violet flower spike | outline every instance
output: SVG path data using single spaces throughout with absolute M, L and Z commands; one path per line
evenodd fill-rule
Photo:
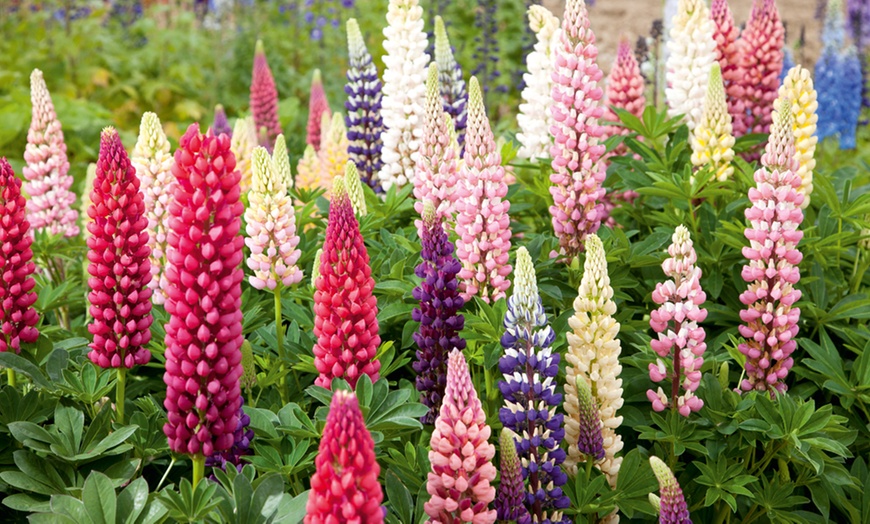
M 349 157 L 356 165 L 360 173 L 362 181 L 374 189 L 379 190 L 377 175 L 383 164 L 381 160 L 381 134 L 384 128 L 381 114 L 382 84 L 378 76 L 377 69 L 366 46 L 356 20 L 352 18 L 347 21 L 347 33 L 349 56 L 349 65 L 345 90 L 348 97 L 345 106 L 347 113 L 345 119 L 347 131 Z

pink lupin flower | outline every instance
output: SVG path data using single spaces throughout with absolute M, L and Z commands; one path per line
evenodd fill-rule
M 622 109 L 639 118 L 643 115 L 646 101 L 644 96 L 645 82 L 630 43 L 627 39 L 622 38 L 619 44 L 616 58 L 608 77 L 605 106 L 607 107 L 604 120 L 618 123 L 619 119 L 611 107 Z M 619 126 L 606 126 L 604 136 L 628 135 L 629 129 Z M 623 143 L 614 152 L 615 155 L 624 154 L 626 149 Z
M 258 40 L 256 44 L 250 92 L 250 106 L 254 121 L 256 133 L 259 139 L 259 145 L 263 146 L 271 153 L 277 136 L 282 132 L 278 117 L 278 96 L 274 79 L 266 58 L 262 41 Z
M 503 297 L 511 284 L 507 277 L 512 270 L 509 260 L 510 240 L 511 236 L 509 212 L 510 203 L 506 198 L 508 188 L 505 179 L 505 171 L 485 111 L 480 85 L 473 76 L 470 82 L 467 127 L 466 131 L 464 160 L 460 172 L 455 205 L 457 212 L 455 229 L 458 236 L 456 243 L 457 255 L 463 266 L 460 273 L 462 296 L 467 302 L 475 294 L 489 304 Z
M 795 349 L 800 309 L 793 306 L 802 294 L 795 286 L 800 277 L 799 264 L 803 257 L 797 246 L 803 235 L 799 228 L 804 216 L 801 207 L 804 197 L 798 190 L 802 181 L 796 173 L 797 165 L 792 127 L 793 118 L 789 99 L 783 98 L 773 116 L 770 138 L 760 167 L 755 173 L 756 187 L 750 189 L 748 196 L 753 205 L 744 212 L 751 225 L 744 231 L 750 245 L 743 248 L 743 255 L 750 261 L 742 269 L 742 277 L 749 284 L 747 290 L 740 295 L 740 301 L 748 307 L 739 313 L 745 325 L 739 325 L 739 332 L 746 340 L 737 347 L 747 358 L 745 364 L 747 378 L 740 384 L 742 391 L 785 391 L 787 387 L 784 380 L 793 363 L 791 355 Z
M 310 91 L 309 108 L 306 143 L 314 148 L 315 152 L 319 151 L 321 142 L 322 134 L 321 125 L 324 113 L 328 115 L 326 121 L 328 122 L 331 117 L 331 112 L 325 92 L 322 84 L 320 71 L 317 68 L 313 73 Z
M 605 112 L 600 103 L 604 92 L 598 85 L 603 75 L 596 63 L 598 51 L 594 44 L 595 38 L 591 29 L 585 2 L 581 0 L 568 0 L 564 14 L 560 45 L 556 48 L 551 112 L 556 122 L 550 130 L 556 140 L 551 149 L 553 173 L 550 177 L 551 183 L 550 192 L 554 199 L 554 205 L 550 206 L 553 226 L 564 256 L 568 260 L 582 250 L 586 236 L 598 230 L 603 216 L 603 207 L 600 201 L 604 196 L 605 163 L 600 161 L 606 149 L 601 142 L 604 128 L 598 124 Z
M 90 313 L 93 318 L 87 329 L 94 336 L 88 356 L 92 362 L 104 368 L 130 368 L 147 363 L 151 355 L 146 346 L 151 338 L 150 327 L 153 320 L 151 313 L 151 270 L 148 225 L 143 194 L 140 190 L 140 182 L 116 130 L 110 126 L 102 131 L 100 149 L 93 189 L 90 194 L 91 204 L 88 210 L 88 260 Z
M 17 178 L 11 166 L 5 157 L 0 157 L 0 277 L 0 329 L 3 333 L 0 337 L 0 352 L 14 351 L 19 354 L 21 342 L 33 343 L 37 340 L 39 333 L 35 326 L 39 320 L 38 314 L 32 306 L 38 298 L 34 290 L 35 282 L 32 276 L 35 270 L 31 248 L 32 240 L 26 215 L 26 202 L 21 193 L 21 180 Z
M 649 366 L 650 378 L 657 383 L 667 379 L 671 381 L 671 394 L 669 398 L 659 387 L 657 392 L 648 389 L 647 396 L 656 411 L 662 411 L 669 405 L 685 417 L 703 408 L 703 401 L 694 395 L 700 382 L 703 354 L 706 349 L 704 329 L 698 325 L 706 318 L 707 310 L 700 307 L 707 298 L 700 285 L 701 269 L 695 266 L 697 258 L 689 232 L 683 225 L 676 227 L 668 252 L 669 256 L 662 265 L 663 272 L 672 279 L 658 284 L 652 294 L 653 301 L 661 306 L 650 314 L 650 325 L 659 337 L 650 341 L 651 347 L 660 358 Z M 682 386 L 683 394 L 678 394 Z M 666 367 L 666 361 L 672 364 Z
M 192 124 L 181 138 L 172 170 L 177 182 L 174 197 L 170 205 L 168 268 L 166 274 L 169 285 L 165 307 L 171 318 L 166 326 L 165 346 L 167 395 L 164 404 L 169 418 L 163 429 L 174 452 L 191 454 L 200 459 L 231 448 L 239 419 L 241 363 L 242 327 L 241 295 L 243 239 L 240 234 L 243 205 L 240 199 L 240 173 L 230 149 L 230 138 L 224 134 L 217 136 L 200 134 L 198 124 Z
M 24 189 L 29 198 L 27 205 L 28 220 L 33 231 L 46 231 L 51 234 L 62 234 L 66 237 L 73 237 L 78 235 L 80 231 L 77 225 L 78 213 L 72 206 L 75 201 L 75 195 L 70 189 L 74 178 L 68 174 L 70 166 L 67 157 L 63 133 L 42 73 L 39 69 L 34 69 L 30 78 L 31 86 L 32 120 L 28 135 L 24 158 L 28 165 L 22 170 L 26 181 Z
M 436 420 L 430 443 L 429 459 L 432 469 L 428 476 L 427 490 L 431 497 L 424 505 L 424 510 L 430 517 L 428 524 L 450 524 L 461 522 L 480 524 L 493 524 L 497 517 L 496 510 L 488 508 L 495 497 L 495 489 L 491 484 L 497 473 L 492 461 L 495 453 L 495 447 L 488 442 L 492 430 L 486 423 L 486 415 L 472 383 L 467 363 L 459 350 L 453 349 L 448 360 L 446 387 L 440 414 Z
M 721 74 L 727 97 L 728 109 L 733 121 L 742 117 L 743 105 L 741 98 L 742 89 L 739 81 L 741 74 L 739 69 L 740 63 L 740 51 L 737 43 L 740 32 L 735 24 L 728 0 L 712 0 L 711 9 L 711 17 L 715 25 L 714 36 L 716 43 L 716 58 L 720 66 Z
M 316 470 L 311 479 L 311 490 L 307 503 L 304 524 L 327 524 L 338 523 L 381 524 L 385 520 L 381 505 L 383 498 L 382 488 L 378 480 L 380 469 L 375 456 L 373 439 L 366 427 L 355 394 L 344 390 L 334 392 L 321 441 L 318 454 L 315 460 Z

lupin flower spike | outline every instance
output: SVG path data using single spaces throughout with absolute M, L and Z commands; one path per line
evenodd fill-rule
M 639 118 L 643 115 L 646 102 L 644 94 L 645 82 L 629 41 L 624 38 L 620 40 L 616 59 L 608 77 L 605 105 L 607 109 L 603 120 L 618 122 L 619 118 L 611 108 L 612 106 L 622 109 Z M 630 133 L 630 129 L 620 126 L 608 126 L 605 131 L 606 136 L 626 135 Z M 624 154 L 627 149 L 624 144 L 620 144 L 615 153 Z
M 383 120 L 381 116 L 382 96 L 382 84 L 371 55 L 367 49 L 356 20 L 352 18 L 347 21 L 347 32 L 349 55 L 349 65 L 345 90 L 348 96 L 345 106 L 347 113 L 346 119 L 347 133 L 349 142 L 348 151 L 350 158 L 356 165 L 361 174 L 363 181 L 372 188 L 378 188 L 377 174 L 383 165 L 381 159 Z
M 381 339 L 378 334 L 377 300 L 373 293 L 374 284 L 369 263 L 369 258 L 351 202 L 343 185 L 343 177 L 337 177 L 330 205 L 326 236 L 320 261 L 320 274 L 315 283 L 314 306 L 315 320 L 314 331 L 317 341 L 314 347 L 314 364 L 319 373 L 315 385 L 330 389 L 333 378 L 344 378 L 353 388 L 361 374 L 368 374 L 374 383 L 379 377 L 380 362 L 374 359 Z
M 692 133 L 691 138 L 692 153 L 691 158 L 692 164 L 697 167 L 711 165 L 715 172 L 716 180 L 721 182 L 730 178 L 733 173 L 734 169 L 731 163 L 734 157 L 733 147 L 735 143 L 735 139 L 732 133 L 732 124 L 731 115 L 728 111 L 726 96 L 719 64 L 714 62 L 710 70 L 710 78 L 707 90 L 703 116 Z
M 498 363 L 504 379 L 498 382 L 498 386 L 505 400 L 505 406 L 499 410 L 499 418 L 503 425 L 517 434 L 518 440 L 516 446 L 522 465 L 523 478 L 529 483 L 523 503 L 534 521 L 555 523 L 570 522 L 569 518 L 563 518 L 561 511 L 571 503 L 561 489 L 568 479 L 561 467 L 566 455 L 560 444 L 564 437 L 563 415 L 556 411 L 562 400 L 562 395 L 556 392 L 556 377 L 558 373 L 560 356 L 550 348 L 556 335 L 549 325 L 538 291 L 533 261 L 525 247 L 520 247 L 517 252 L 517 260 L 514 272 L 514 289 L 504 319 L 505 332 L 500 339 L 505 352 Z
M 239 171 L 241 175 L 240 185 L 242 193 L 246 193 L 250 190 L 252 174 L 252 155 L 258 139 L 255 131 L 253 117 L 237 118 L 231 139 L 231 151 L 236 161 L 236 167 Z
M 714 23 L 714 39 L 716 43 L 716 59 L 719 63 L 722 81 L 727 95 L 726 99 L 729 113 L 733 122 L 736 118 L 742 118 L 743 104 L 741 97 L 742 89 L 739 82 L 741 76 L 740 69 L 740 50 L 738 46 L 738 39 L 741 31 L 735 24 L 728 0 L 712 0 L 711 9 L 711 17 Z
M 352 161 L 348 161 L 345 167 L 345 171 L 344 175 L 345 185 L 355 213 L 359 217 L 367 215 L 367 209 L 361 180 L 359 172 L 356 166 Z
M 454 57 L 443 20 L 440 16 L 435 16 L 435 61 L 439 70 L 440 91 L 444 105 L 444 111 L 450 116 L 458 145 L 461 149 L 464 145 L 467 122 L 467 112 L 468 94 L 461 67 Z
M 576 381 L 577 389 L 579 422 L 577 444 L 577 449 L 581 457 L 586 461 L 598 462 L 604 459 L 606 455 L 603 442 L 602 425 L 597 404 L 593 397 L 589 384 L 584 380 Z
M 316 288 L 316 282 L 320 275 L 321 258 L 322 258 L 323 249 L 319 248 L 315 254 L 315 255 L 312 267 L 311 278 L 311 286 Z
M 32 343 L 36 341 L 39 335 L 36 325 L 39 320 L 38 314 L 32 306 L 38 298 L 34 291 L 35 281 L 32 276 L 36 269 L 31 248 L 32 240 L 26 215 L 26 202 L 21 193 L 21 180 L 17 178 L 11 166 L 5 157 L 0 157 L 0 240 L 0 304 L 0 329 L 3 333 L 0 337 L 0 352 L 13 351 L 20 354 L 20 342 Z
M 327 118 L 331 118 L 331 112 L 325 92 L 322 83 L 320 69 L 315 69 L 312 76 L 312 81 L 310 90 L 309 109 L 307 128 L 306 144 L 313 147 L 315 152 L 319 151 L 321 143 L 322 135 L 321 124 L 323 120 L 323 115 L 326 114 Z
M 305 150 L 297 165 L 296 186 L 301 189 L 316 189 L 322 187 L 323 182 L 321 162 L 316 151 L 312 145 L 308 145 Z
M 283 181 L 285 188 L 285 192 L 292 188 L 294 183 L 290 162 L 285 139 L 283 133 L 276 136 L 275 145 L 272 155 L 272 159 L 275 164 L 278 176 Z
M 242 458 L 250 453 L 250 444 L 254 437 L 254 430 L 250 427 L 251 421 L 250 416 L 243 411 L 244 398 L 240 396 L 241 400 L 239 409 L 237 413 L 238 421 L 237 425 L 233 433 L 233 444 L 228 450 L 216 452 L 212 455 L 206 458 L 205 467 L 217 467 L 226 472 L 227 463 L 235 467 L 237 471 L 241 471 L 244 465 Z
M 783 64 L 784 29 L 775 0 L 754 0 L 750 16 L 738 42 L 740 52 L 739 73 L 736 83 L 740 86 L 739 95 L 741 102 L 740 113 L 733 123 L 735 136 L 740 137 L 747 133 L 768 133 L 771 125 L 771 113 L 779 85 L 779 79 Z
M 232 128 L 229 124 L 227 116 L 224 107 L 219 104 L 215 106 L 214 118 L 213 123 L 211 128 L 216 137 L 222 134 L 226 134 L 230 137 L 232 137 Z
M 448 115 L 444 112 L 442 99 L 439 90 L 438 68 L 436 64 L 431 63 L 428 70 L 426 100 L 424 119 L 424 129 L 415 170 L 414 184 L 415 210 L 422 215 L 425 201 L 433 203 L 438 220 L 453 221 L 453 202 L 456 197 L 456 187 L 458 180 L 457 152 L 452 143 Z M 422 232 L 422 221 L 416 221 L 418 232 Z
M 705 0 L 680 0 L 678 12 L 673 21 L 667 46 L 669 51 L 666 66 L 667 86 L 665 90 L 669 116 L 684 115 L 690 132 L 695 128 L 703 115 L 705 98 L 711 66 L 716 60 L 716 43 L 714 39 L 715 27 Z
M 795 154 L 798 164 L 797 173 L 801 180 L 801 184 L 798 190 L 804 197 L 801 207 L 806 208 L 810 202 L 810 195 L 813 190 L 813 173 L 816 163 L 814 156 L 815 150 L 818 140 L 816 133 L 818 118 L 817 110 L 819 106 L 810 71 L 800 66 L 794 66 L 787 74 L 779 90 L 779 95 L 776 104 L 781 104 L 781 100 L 786 98 L 791 100 L 791 111 L 793 118 L 793 130 L 795 141 Z
M 429 460 L 432 468 L 428 475 L 427 491 L 432 497 L 423 505 L 431 523 L 472 522 L 478 524 L 493 524 L 497 518 L 496 510 L 487 509 L 495 497 L 495 488 L 490 484 L 496 478 L 496 470 L 492 463 L 496 448 L 487 442 L 491 434 L 482 405 L 474 388 L 466 361 L 460 349 L 453 349 L 448 357 L 447 380 L 443 402 L 430 442 Z
M 783 99 L 773 115 L 770 138 L 760 167 L 755 173 L 756 187 L 750 189 L 748 196 L 753 205 L 744 212 L 751 225 L 744 231 L 750 246 L 743 247 L 743 255 L 750 261 L 742 269 L 742 277 L 748 284 L 747 290 L 740 295 L 740 301 L 748 307 L 739 313 L 744 324 L 737 328 L 746 340 L 737 347 L 747 358 L 745 364 L 747 378 L 739 385 L 743 391 L 755 390 L 784 392 L 787 388 L 784 380 L 793 363 L 792 354 L 795 350 L 800 310 L 793 305 L 802 295 L 795 287 L 800 277 L 799 265 L 803 254 L 796 248 L 804 233 L 799 229 L 804 214 L 800 208 L 804 197 L 798 192 L 801 180 L 793 171 L 796 167 L 791 105 L 789 99 Z
M 509 213 L 510 203 L 506 198 L 508 188 L 505 182 L 505 172 L 483 104 L 482 92 L 476 78 L 472 77 L 470 84 L 469 110 L 464 159 L 460 172 L 455 205 L 457 212 L 455 230 L 459 237 L 456 241 L 457 255 L 464 265 L 460 273 L 462 296 L 467 302 L 475 294 L 489 304 L 503 297 L 510 284 L 508 277 L 511 271 L 509 256 L 511 234 Z
M 453 348 L 464 350 L 467 343 L 460 335 L 464 325 L 464 317 L 459 311 L 465 303 L 460 295 L 457 276 L 462 266 L 453 255 L 454 248 L 431 201 L 426 201 L 424 206 L 421 236 L 422 249 L 421 254 L 422 261 L 415 269 L 415 274 L 423 280 L 413 291 L 413 297 L 421 303 L 412 312 L 412 319 L 421 324 L 414 336 L 418 349 L 412 367 L 417 374 L 416 386 L 421 395 L 421 402 L 430 408 L 429 412 L 420 419 L 425 424 L 433 424 L 440 409 L 445 388 L 448 353 Z
M 546 8 L 539 5 L 531 5 L 528 10 L 529 26 L 537 38 L 533 48 L 526 58 L 528 72 L 523 74 L 524 88 L 521 95 L 523 101 L 519 106 L 517 121 L 520 131 L 516 136 L 521 146 L 516 156 L 532 160 L 550 158 L 550 150 L 552 143 L 551 128 L 555 123 L 553 116 L 548 109 L 552 103 L 552 96 L 554 61 L 553 57 L 560 40 L 560 20 Z
M 168 262 L 167 258 L 169 222 L 168 206 L 175 191 L 175 180 L 171 171 L 173 160 L 170 150 L 170 146 L 159 119 L 154 112 L 145 112 L 142 117 L 138 139 L 131 156 L 131 161 L 136 170 L 144 200 L 150 251 L 151 278 L 147 286 L 153 290 L 152 301 L 156 304 L 164 304 L 168 286 L 165 273 Z
M 689 513 L 687 504 L 681 488 L 672 472 L 662 460 L 655 456 L 651 456 L 649 460 L 653 471 L 659 484 L 661 496 L 659 500 L 659 522 L 662 524 L 692 524 Z
M 139 180 L 115 129 L 108 127 L 103 130 L 96 176 L 91 196 L 92 204 L 88 211 L 88 260 L 90 313 L 94 320 L 87 327 L 93 338 L 88 356 L 91 361 L 103 368 L 130 368 L 147 363 L 151 355 L 146 346 L 151 338 L 151 290 L 148 286 L 151 276 L 148 222 Z
M 685 417 L 700 410 L 705 403 L 694 394 L 701 381 L 701 368 L 706 347 L 704 329 L 698 325 L 707 317 L 707 310 L 700 307 L 707 298 L 700 285 L 701 269 L 695 265 L 697 258 L 689 232 L 684 226 L 679 225 L 672 237 L 672 243 L 668 249 L 669 256 L 662 265 L 663 273 L 672 279 L 664 283 L 657 283 L 652 299 L 660 307 L 650 313 L 650 325 L 659 336 L 651 340 L 651 346 L 659 358 L 649 365 L 650 378 L 657 383 L 669 378 L 671 385 L 670 395 L 666 395 L 660 386 L 656 392 L 648 390 L 647 395 L 655 411 L 660 412 L 669 406 Z M 681 387 L 684 393 L 679 394 Z
M 550 130 L 555 138 L 551 151 L 553 172 L 550 176 L 550 192 L 555 202 L 549 209 L 552 216 L 552 223 L 565 259 L 569 260 L 582 250 L 584 239 L 599 228 L 604 212 L 601 200 L 604 196 L 605 163 L 600 161 L 606 147 L 600 143 L 604 128 L 598 123 L 605 113 L 601 103 L 604 91 L 598 86 L 603 75 L 596 63 L 597 49 L 594 44 L 595 37 L 591 29 L 585 2 L 581 0 L 568 0 L 562 25 L 561 40 L 556 50 L 551 110 L 555 123 Z
M 170 204 L 169 265 L 166 275 L 170 285 L 165 307 L 171 318 L 166 326 L 166 371 L 164 375 L 167 391 L 164 403 L 169 418 L 164 427 L 171 451 L 194 455 L 195 464 L 204 463 L 205 457 L 230 449 L 234 445 L 241 403 L 240 378 L 243 373 L 240 348 L 243 342 L 241 300 L 243 239 L 240 234 L 243 205 L 240 199 L 240 176 L 227 136 L 201 135 L 197 124 L 192 124 L 181 138 L 172 169 L 177 182 L 174 198 Z M 207 201 L 201 197 L 206 194 L 210 195 Z
M 28 134 L 24 157 L 27 164 L 22 170 L 25 179 L 24 192 L 30 197 L 27 201 L 27 215 L 30 226 L 34 232 L 46 231 L 50 234 L 62 234 L 66 237 L 78 236 L 80 230 L 76 223 L 78 219 L 78 212 L 71 207 L 75 201 L 75 194 L 70 189 L 74 178 L 68 174 L 70 166 L 67 157 L 63 133 L 42 73 L 39 69 L 34 69 L 30 77 L 32 109 L 32 119 Z
M 846 50 L 841 60 L 841 72 L 842 82 L 840 89 L 842 96 L 840 100 L 841 108 L 840 114 L 841 118 L 841 124 L 839 132 L 839 149 L 844 150 L 856 149 L 856 135 L 862 109 L 862 95 L 864 88 L 865 75 L 862 68 L 862 62 L 865 58 L 865 54 L 859 54 L 855 46 L 850 44 Z
M 524 484 L 522 470 L 515 442 L 516 434 L 507 428 L 503 428 L 499 437 L 500 467 L 501 480 L 497 490 L 497 496 L 495 500 L 495 505 L 498 519 L 503 521 L 514 522 L 518 524 L 531 524 L 531 517 L 524 503 Z
M 577 463 L 586 460 L 578 446 L 581 426 L 578 381 L 586 381 L 593 391 L 601 422 L 605 457 L 603 461 L 596 464 L 606 476 L 611 486 L 615 486 L 622 458 L 615 455 L 623 448 L 622 438 L 614 431 L 622 424 L 622 417 L 615 414 L 624 403 L 619 355 L 622 350 L 618 339 L 619 323 L 612 318 L 616 311 L 603 245 L 597 235 L 589 235 L 586 246 L 587 250 L 584 271 L 577 297 L 574 302 L 575 314 L 568 320 L 571 331 L 567 332 L 568 350 L 565 357 L 568 363 L 565 390 L 565 410 L 568 416 L 565 422 L 566 438 L 569 445 L 566 467 L 576 472 Z
M 327 524 L 349 522 L 372 524 L 381 524 L 385 521 L 382 509 L 383 493 L 378 478 L 380 468 L 375 455 L 374 442 L 365 424 L 355 394 L 344 390 L 334 392 L 315 463 L 316 470 L 311 479 L 311 491 L 307 503 L 304 524 Z
M 825 110 L 819 112 L 819 120 L 817 132 L 819 140 L 823 140 L 827 137 L 835 135 L 840 131 L 842 120 L 843 74 L 843 58 L 842 54 L 845 43 L 845 25 L 842 0 L 831 0 L 827 2 L 821 39 L 823 45 L 820 56 L 814 67 L 814 77 L 818 92 L 818 98 L 819 106 Z
M 393 185 L 401 186 L 413 181 L 415 164 L 423 130 L 425 87 L 424 82 L 426 65 L 430 56 L 426 53 L 427 39 L 424 31 L 423 10 L 418 0 L 390 0 L 387 15 L 388 24 L 384 30 L 384 48 L 386 52 L 383 58 L 385 64 L 382 109 L 384 129 L 381 138 L 383 142 L 382 157 L 383 165 L 378 174 L 380 184 L 386 192 Z
M 252 188 L 249 194 L 249 204 L 245 212 L 246 234 L 245 243 L 251 251 L 246 264 L 254 273 L 248 278 L 251 285 L 257 289 L 275 290 L 278 285 L 288 286 L 300 282 L 304 274 L 297 265 L 301 252 L 298 246 L 300 239 L 297 233 L 294 209 L 283 178 L 278 172 L 274 162 L 265 148 L 257 147 L 253 154 L 253 179 Z
M 275 138 L 282 132 L 278 117 L 278 95 L 273 76 L 265 55 L 262 41 L 258 40 L 256 44 L 250 92 L 250 106 L 254 121 L 255 131 L 259 138 L 262 134 L 265 139 L 260 145 L 264 147 L 271 153 L 274 147 Z
M 328 129 L 323 136 L 320 150 L 318 154 L 322 171 L 322 184 L 327 184 L 336 177 L 343 176 L 345 171 L 348 160 L 348 141 L 343 116 L 340 112 L 336 112 L 332 116 Z

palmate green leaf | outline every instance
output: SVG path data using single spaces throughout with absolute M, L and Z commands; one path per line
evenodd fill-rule
M 177 522 L 192 523 L 204 521 L 220 502 L 215 495 L 218 485 L 211 482 L 199 482 L 195 489 L 187 478 L 183 478 L 178 487 L 178 491 L 170 487 L 164 489 L 158 496 L 159 502 L 167 508 L 169 518 Z
M 693 482 L 710 487 L 706 492 L 704 507 L 709 507 L 720 499 L 726 502 L 733 512 L 737 512 L 737 505 L 736 496 L 746 496 L 751 500 L 753 496 L 752 492 L 745 487 L 757 481 L 756 477 L 744 473 L 744 467 L 740 464 L 729 464 L 725 455 L 721 455 L 715 463 L 708 458 L 706 463 L 695 462 L 694 466 L 699 469 L 701 475 L 693 478 Z
M 14 388 L 7 387 L 0 389 L 0 431 L 9 433 L 8 424 L 15 422 L 27 422 L 39 424 L 45 421 L 54 410 L 55 399 L 42 399 L 36 390 L 31 390 L 22 397 L 18 390 Z
M 648 494 L 657 489 L 658 484 L 647 459 L 642 456 L 639 450 L 635 448 L 626 454 L 620 467 L 614 501 L 622 513 L 632 519 L 637 514 L 655 515 L 655 511 L 648 501 Z

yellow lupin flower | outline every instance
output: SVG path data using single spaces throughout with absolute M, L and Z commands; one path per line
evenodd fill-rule
M 801 207 L 806 208 L 810 202 L 810 195 L 813 190 L 813 171 L 816 163 L 814 154 L 818 138 L 815 134 L 818 118 L 816 111 L 818 107 L 817 94 L 813 86 L 813 81 L 809 70 L 798 65 L 789 70 L 779 90 L 778 99 L 787 98 L 791 101 L 791 110 L 794 118 L 792 127 L 795 139 L 795 156 L 799 165 L 797 173 L 801 180 L 801 187 L 797 190 L 805 196 Z M 773 107 L 778 105 L 778 100 Z
M 301 189 L 316 189 L 321 187 L 321 171 L 320 160 L 317 153 L 312 145 L 308 145 L 305 150 L 303 156 L 298 162 L 297 167 L 296 186 Z
M 622 424 L 622 417 L 615 414 L 624 403 L 619 357 L 621 346 L 617 337 L 620 325 L 613 318 L 616 308 L 610 283 L 603 244 L 597 235 L 589 234 L 585 242 L 586 256 L 583 275 L 577 297 L 574 302 L 575 314 L 568 320 L 571 330 L 567 334 L 568 347 L 564 406 L 567 416 L 565 420 L 566 440 L 569 445 L 568 454 L 565 463 L 566 471 L 576 474 L 578 463 L 586 459 L 578 449 L 578 441 L 580 429 L 580 411 L 577 381 L 582 380 L 588 384 L 597 405 L 601 421 L 605 458 L 596 465 L 606 476 L 611 486 L 615 486 L 622 458 L 614 456 L 623 448 L 622 438 L 614 431 Z
M 282 179 L 286 189 L 288 190 L 293 187 L 294 182 L 285 138 L 283 134 L 279 134 L 276 138 L 276 140 L 272 155 L 272 159 L 275 164 L 275 167 L 280 178 Z
M 250 190 L 252 181 L 252 157 L 254 149 L 257 145 L 257 138 L 253 121 L 253 117 L 238 118 L 235 123 L 231 143 L 231 150 L 236 160 L 236 168 L 240 171 L 241 175 L 240 187 L 243 194 Z
M 319 153 L 321 166 L 323 173 L 323 181 L 330 181 L 339 176 L 344 176 L 346 163 L 349 159 L 348 150 L 348 142 L 343 114 L 337 112 L 332 115 L 332 119 L 327 132 L 322 137 L 321 148 Z
M 728 110 L 727 101 L 719 63 L 714 63 L 711 68 L 703 115 L 693 133 L 691 139 L 692 152 L 691 161 L 694 166 L 699 167 L 710 165 L 714 167 L 717 181 L 724 181 L 732 176 L 734 169 L 731 163 L 734 157 L 733 148 L 735 141 L 732 131 L 732 118 Z
M 362 183 L 360 177 L 358 169 L 353 161 L 348 161 L 346 164 L 344 179 L 346 189 L 352 204 L 354 211 L 358 217 L 367 215 L 367 209 L 363 191 Z

